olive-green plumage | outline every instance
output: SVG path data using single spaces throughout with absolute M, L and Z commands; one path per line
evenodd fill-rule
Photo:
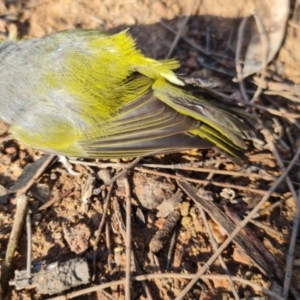
M 182 89 L 184 83 L 172 72 L 180 66 L 176 60 L 158 61 L 146 57 L 136 48 L 135 43 L 127 31 L 111 36 L 102 34 L 95 30 L 72 30 L 60 32 L 38 39 L 15 42 L 11 41 L 3 42 L 0 47 L 0 117 L 10 125 L 10 130 L 15 137 L 28 146 L 52 153 L 76 157 L 111 158 L 131 157 L 170 152 L 194 148 L 208 148 L 215 146 L 233 158 L 240 158 L 246 148 L 243 140 L 255 136 L 247 122 L 251 117 L 243 113 L 226 110 L 193 95 Z

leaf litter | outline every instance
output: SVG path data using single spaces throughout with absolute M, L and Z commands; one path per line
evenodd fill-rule
M 103 1 L 100 9 L 97 1 L 72 2 L 60 0 L 40 2 L 28 1 L 25 6 L 22 1 L 2 2 L 0 6 L 1 16 L 0 31 L 13 34 L 16 29 L 24 37 L 36 37 L 59 30 L 78 27 L 92 27 L 113 32 L 137 23 L 131 30 L 142 50 L 150 56 L 163 59 L 170 53 L 182 62 L 182 71 L 194 76 L 205 75 L 223 83 L 212 89 L 208 86 L 202 90 L 196 87 L 191 88 L 205 97 L 220 99 L 256 114 L 262 130 L 260 146 L 249 147 L 250 170 L 244 170 L 212 151 L 190 151 L 185 153 L 143 158 L 135 167 L 126 172 L 131 194 L 125 186 L 110 184 L 108 189 L 103 188 L 103 182 L 96 172 L 100 169 L 109 169 L 114 174 L 127 167 L 127 160 L 90 163 L 95 165 L 74 166 L 81 176 L 75 177 L 66 173 L 56 161 L 32 180 L 32 175 L 24 179 L 20 175 L 27 165 L 38 160 L 42 154 L 18 144 L 2 143 L 0 183 L 9 193 L 0 205 L 2 273 L 10 232 L 15 216 L 16 201 L 12 192 L 24 193 L 33 182 L 38 189 L 28 191 L 32 231 L 32 254 L 28 249 L 26 235 L 21 235 L 16 252 L 13 252 L 11 270 L 28 273 L 32 265 L 42 261 L 48 265 L 68 262 L 77 257 L 64 237 L 64 228 L 75 228 L 80 224 L 91 232 L 80 255 L 87 259 L 94 281 L 66 293 L 61 289 L 62 296 L 92 299 L 124 298 L 151 299 L 205 299 L 237 299 L 267 295 L 272 299 L 299 298 L 299 272 L 293 265 L 293 257 L 297 266 L 299 247 L 296 237 L 299 208 L 296 204 L 299 198 L 298 121 L 300 114 L 298 85 L 300 81 L 298 44 L 299 24 L 299 3 L 291 1 L 239 1 L 234 8 L 226 3 L 204 1 L 193 10 L 187 3 L 159 1 L 120 2 Z M 263 265 L 262 253 L 253 256 L 260 249 L 252 239 L 237 231 L 239 227 L 223 215 L 226 205 L 242 219 L 252 216 L 251 223 L 244 224 L 254 237 L 266 246 L 285 274 L 275 276 L 274 264 Z M 37 289 L 16 290 L 8 286 L 6 298 L 50 299 Z M 164 226 L 168 229 L 163 236 L 160 250 L 151 252 L 151 241 Z M 231 81 L 235 75 L 236 56 L 245 57 L 240 71 L 239 84 Z M 131 222 L 125 222 L 127 209 L 124 203 L 124 199 L 132 203 Z M 241 30 L 242 19 L 247 15 L 252 21 Z M 242 251 L 233 242 L 238 236 L 242 236 Z M 178 183 L 195 190 L 195 194 L 188 194 Z M 279 185 L 278 179 L 289 167 L 288 175 Z M 175 214 L 175 221 L 168 227 L 168 214 Z M 194 202 L 198 196 L 204 201 L 202 208 Z M 125 234 L 129 225 L 132 231 L 130 242 Z M 50 205 L 38 210 L 50 196 Z M 256 209 L 262 198 L 266 199 L 260 209 Z M 219 231 L 224 237 L 214 243 Z M 244 254 L 251 257 L 251 262 L 242 259 Z M 28 263 L 28 251 L 33 263 Z M 224 239 L 228 243 L 227 247 L 223 246 Z M 131 243 L 131 252 L 127 247 Z

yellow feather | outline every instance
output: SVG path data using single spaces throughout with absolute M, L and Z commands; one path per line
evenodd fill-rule
M 29 146 L 50 152 L 72 156 L 95 157 L 119 157 L 145 155 L 160 152 L 168 152 L 193 148 L 207 148 L 215 145 L 232 157 L 242 156 L 245 150 L 244 137 L 253 135 L 252 128 L 244 120 L 250 121 L 251 117 L 213 105 L 210 101 L 196 97 L 182 89 L 183 81 L 173 72 L 180 66 L 176 60 L 159 61 L 145 57 L 138 48 L 127 30 L 114 35 L 104 35 L 95 30 L 70 30 L 56 33 L 39 39 L 15 42 L 5 42 L 0 45 L 0 96 L 1 106 L 0 117 L 11 125 L 11 131 L 18 139 Z

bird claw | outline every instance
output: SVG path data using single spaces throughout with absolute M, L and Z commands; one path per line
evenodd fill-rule
M 59 163 L 60 162 L 61 162 L 66 170 L 67 170 L 68 173 L 74 176 L 79 176 L 80 174 L 80 173 L 73 170 L 73 167 L 69 162 L 66 156 L 58 156 Z

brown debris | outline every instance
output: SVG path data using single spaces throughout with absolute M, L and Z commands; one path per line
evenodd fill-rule
M 67 227 L 63 229 L 64 235 L 64 237 L 67 242 L 69 246 L 71 251 L 77 253 L 75 254 L 80 254 L 87 250 L 88 246 L 88 242 L 91 235 L 90 229 L 83 222 L 79 224 L 72 227 Z
M 165 243 L 167 243 L 167 242 L 170 237 L 170 235 L 180 218 L 180 212 L 176 210 L 171 213 L 170 213 L 163 226 L 160 230 L 158 230 L 152 239 L 149 245 L 150 250 L 155 253 L 156 253 L 161 250 Z
M 35 288 L 42 294 L 56 294 L 77 286 L 89 283 L 90 279 L 89 271 L 87 261 L 83 258 L 75 258 L 63 263 L 54 262 L 54 263 L 48 265 L 40 263 L 39 269 L 40 268 L 38 272 L 32 273 L 32 277 L 28 278 L 26 271 L 15 271 L 15 279 L 10 281 L 10 285 L 14 285 L 17 290 L 26 289 L 30 289 Z

